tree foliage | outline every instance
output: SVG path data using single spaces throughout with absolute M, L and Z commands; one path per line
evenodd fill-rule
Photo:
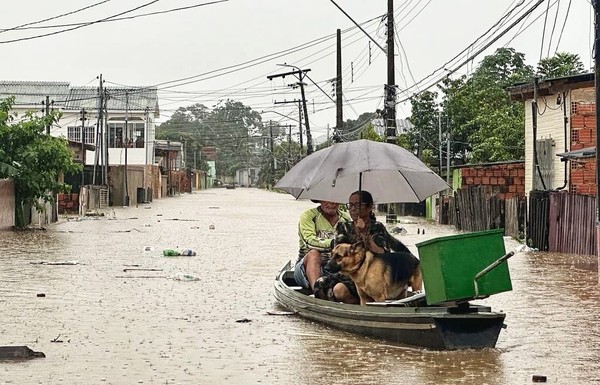
M 409 150 L 413 151 L 418 157 L 428 163 L 430 156 L 438 156 L 438 131 L 439 133 L 438 120 L 439 114 L 436 100 L 438 96 L 437 92 L 426 91 L 411 99 L 412 108 L 410 121 L 414 126 L 413 130 L 409 131 L 406 138 L 408 142 Z
M 265 129 L 260 114 L 242 103 L 231 100 L 227 100 L 216 105 L 212 110 L 201 104 L 179 108 L 168 121 L 160 125 L 157 130 L 157 138 L 184 141 L 188 150 L 186 164 L 193 165 L 193 152 L 200 153 L 201 149 L 208 146 L 216 148 L 218 159 L 216 165 L 218 177 L 233 177 L 236 170 L 257 167 L 260 163 L 260 151 L 264 146 Z M 207 170 L 204 164 L 202 169 Z
M 516 83 L 530 81 L 534 74 L 533 68 L 525 63 L 525 56 L 511 48 L 500 48 L 493 54 L 485 57 L 474 72 L 469 76 L 464 76 L 454 79 L 448 78 L 439 85 L 442 95 L 438 105 L 438 93 L 425 91 L 412 100 L 412 115 L 410 119 L 415 128 L 406 135 L 410 149 L 416 150 L 419 157 L 427 163 L 436 163 L 442 148 L 442 156 L 447 155 L 445 142 L 450 132 L 451 155 L 455 158 L 459 158 L 464 162 L 482 162 L 523 159 L 524 155 L 524 107 L 522 103 L 511 101 L 505 88 Z M 441 144 L 439 140 L 439 130 L 440 126 L 444 135 Z
M 38 201 L 52 202 L 57 193 L 69 191 L 71 186 L 58 182 L 59 175 L 80 172 L 82 166 L 73 162 L 73 152 L 69 149 L 66 139 L 53 137 L 45 134 L 45 126 L 58 120 L 58 114 L 52 114 L 42 118 L 36 117 L 31 113 L 26 114 L 23 120 L 16 121 L 16 115 L 10 113 L 13 99 L 0 101 L 0 166 L 0 178 L 10 178 L 14 180 L 15 186 L 16 209 L 15 218 L 16 227 L 24 227 L 26 223 L 22 213 L 25 206 L 34 206 L 40 211 L 45 209 Z
M 538 63 L 537 70 L 537 76 L 543 79 L 548 79 L 580 74 L 584 72 L 584 66 L 580 59 L 579 55 L 565 52 L 558 52 L 552 57 L 544 58 Z

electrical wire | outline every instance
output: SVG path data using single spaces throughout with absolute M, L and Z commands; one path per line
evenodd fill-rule
M 226 2 L 230 0 L 216 0 L 206 3 L 202 3 L 189 6 L 167 9 L 167 10 L 151 12 L 147 13 L 130 16 L 122 17 L 116 17 L 109 20 L 98 21 L 102 23 L 136 19 L 138 18 L 157 15 L 187 10 L 223 2 Z M 76 26 L 83 26 L 90 22 L 77 22 L 79 23 L 74 23 L 58 24 L 46 26 L 41 26 L 25 28 L 18 27 L 14 28 L 19 30 L 36 29 L 45 29 L 60 28 Z M 111 0 L 106 0 L 103 2 L 110 1 Z
M 101 19 L 85 23 L 69 28 L 44 34 L 15 39 L 0 41 L 0 44 L 5 44 L 23 41 L 36 39 L 44 37 L 51 36 L 79 29 L 88 26 L 102 22 L 140 9 L 151 5 L 161 0 L 154 0 L 123 12 Z
M 5 29 L 0 29 L 0 33 L 8 32 L 10 31 L 28 29 L 23 27 L 25 27 L 36 24 L 42 23 L 60 18 L 80 12 L 97 6 L 111 1 L 112 0 L 105 0 L 100 2 L 62 14 L 44 19 L 23 24 L 13 27 Z

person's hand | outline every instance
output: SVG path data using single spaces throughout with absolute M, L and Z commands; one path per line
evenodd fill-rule
M 366 225 L 364 220 L 362 218 L 358 218 L 356 221 L 355 226 L 357 230 L 359 233 L 363 233 L 366 229 Z

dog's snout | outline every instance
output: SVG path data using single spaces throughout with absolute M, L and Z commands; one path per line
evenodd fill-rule
M 337 262 L 335 254 L 327 264 L 327 270 L 332 273 L 335 273 L 340 271 L 341 269 L 341 265 Z

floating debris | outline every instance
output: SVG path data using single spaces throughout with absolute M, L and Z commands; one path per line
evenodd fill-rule
M 26 346 L 0 346 L 0 360 L 22 360 L 40 357 L 42 358 L 46 355 L 42 352 L 36 352 Z
M 175 276 L 171 277 L 170 278 L 174 280 L 183 281 L 198 281 L 201 279 L 200 278 L 190 274 L 181 273 L 177 273 Z
M 75 260 L 73 261 L 59 261 L 55 262 L 43 261 L 30 262 L 30 264 L 49 265 L 77 265 L 80 263 L 79 262 Z
M 297 312 L 287 311 L 266 311 L 267 315 L 282 316 L 295 315 L 296 313 Z
M 405 235 L 407 234 L 407 230 L 405 228 L 396 226 L 397 227 L 393 227 L 390 231 L 395 234 Z

